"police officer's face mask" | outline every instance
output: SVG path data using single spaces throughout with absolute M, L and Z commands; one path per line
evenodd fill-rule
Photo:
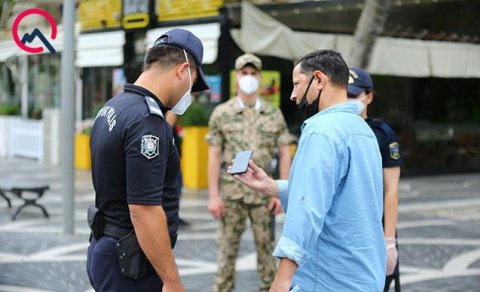
M 191 94 L 192 82 L 190 67 L 190 65 L 188 61 L 187 55 L 185 50 L 183 50 L 188 66 L 187 69 L 188 69 L 189 79 L 189 88 L 187 91 L 177 103 L 171 110 L 173 112 L 179 115 L 182 115 L 187 109 L 191 104 L 192 100 Z
M 319 107 L 320 95 L 322 91 L 320 89 L 316 99 L 311 103 L 313 104 L 308 104 L 307 97 L 308 92 L 314 78 L 314 76 L 312 76 L 312 77 L 303 96 L 301 101 L 298 105 L 301 114 L 303 115 L 304 119 L 307 119 L 319 112 Z
M 357 99 L 353 98 L 348 98 L 348 102 L 351 104 L 355 105 L 357 108 L 357 113 L 360 114 L 363 112 L 366 107 L 364 103 L 361 101 Z
M 367 97 L 367 95 L 365 94 L 356 97 L 349 94 L 348 97 L 348 102 L 355 105 L 356 106 L 358 110 L 358 114 L 362 114 L 366 107 L 366 105 L 364 102 Z

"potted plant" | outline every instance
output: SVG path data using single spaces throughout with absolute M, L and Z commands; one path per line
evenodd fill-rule
M 205 137 L 208 131 L 208 124 L 209 116 L 207 108 L 198 102 L 193 102 L 184 115 L 181 116 L 179 121 L 182 128 L 182 168 L 183 182 L 186 187 L 192 189 L 204 189 L 208 187 L 207 167 L 208 159 L 208 146 L 205 140 Z
M 90 142 L 90 135 L 92 128 L 94 119 L 88 119 L 77 123 L 76 124 L 75 145 L 74 156 L 75 168 L 82 170 L 91 170 Z

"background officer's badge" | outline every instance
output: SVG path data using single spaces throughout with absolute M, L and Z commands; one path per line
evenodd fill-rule
M 390 157 L 393 159 L 398 160 L 400 158 L 399 145 L 397 142 L 392 142 L 394 143 L 390 143 L 389 146 Z
M 358 74 L 354 71 L 353 70 L 349 70 L 349 77 L 348 84 L 353 84 L 355 80 L 356 79 L 358 78 Z
M 148 159 L 152 159 L 159 155 L 159 150 L 158 152 L 159 145 L 159 138 L 155 136 L 151 135 L 143 135 L 141 141 L 141 154 L 147 158 Z

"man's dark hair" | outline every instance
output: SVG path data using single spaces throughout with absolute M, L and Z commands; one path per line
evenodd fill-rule
M 169 69 L 178 64 L 185 62 L 185 57 L 183 49 L 177 47 L 166 45 L 158 45 L 150 48 L 147 52 L 144 61 L 144 70 L 148 70 L 153 64 L 157 62 L 160 68 Z M 189 64 L 190 69 L 196 69 L 196 62 L 192 55 L 188 51 L 184 50 L 186 51 Z
M 317 70 L 322 72 L 329 77 L 332 84 L 339 87 L 346 88 L 348 84 L 349 73 L 349 69 L 346 63 L 342 57 L 339 53 L 331 50 L 318 50 L 307 54 L 299 59 L 295 62 L 295 66 L 300 64 L 300 68 L 302 73 L 312 73 Z

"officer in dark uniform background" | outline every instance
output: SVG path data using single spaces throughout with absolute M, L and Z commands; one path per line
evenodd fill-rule
M 179 195 L 176 185 L 176 180 L 179 169 L 179 156 L 171 130 L 165 120 L 165 113 L 169 110 L 181 115 L 191 103 L 190 92 L 208 89 L 202 70 L 203 47 L 201 41 L 187 30 L 174 29 L 160 36 L 146 54 L 144 71 L 134 84 L 127 84 L 124 92 L 110 99 L 97 114 L 91 136 L 92 177 L 96 194 L 95 205 L 90 207 L 88 217 L 92 235 L 87 257 L 87 271 L 91 284 L 96 291 L 163 291 L 184 291 L 175 262 L 172 250 L 176 241 L 178 225 Z
M 378 141 L 382 158 L 384 191 L 384 230 L 385 242 L 387 249 L 387 276 L 384 291 L 388 291 L 391 283 L 395 278 L 395 290 L 400 291 L 398 259 L 398 253 L 396 237 L 396 229 L 398 218 L 398 187 L 400 175 L 400 168 L 404 164 L 400 153 L 400 147 L 397 135 L 388 124 L 383 121 L 367 115 L 367 109 L 369 104 L 373 101 L 374 95 L 374 87 L 371 77 L 365 70 L 355 67 L 350 69 L 348 92 L 349 98 L 358 100 L 361 107 L 360 114 L 372 129 Z

